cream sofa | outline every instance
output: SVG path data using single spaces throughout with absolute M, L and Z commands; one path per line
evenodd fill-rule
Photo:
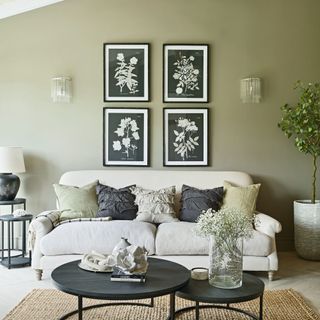
M 189 268 L 201 266 L 208 267 L 208 240 L 195 235 L 193 231 L 195 223 L 185 222 L 174 222 L 161 224 L 158 228 L 152 223 L 133 221 L 104 221 L 76 222 L 64 224 L 54 228 L 50 219 L 51 211 L 47 211 L 32 222 L 31 227 L 33 231 L 32 260 L 32 267 L 36 270 L 37 278 L 41 279 L 43 273 L 48 276 L 55 267 L 72 260 L 80 259 L 82 255 L 93 250 L 109 254 L 121 237 L 126 237 L 132 243 L 146 247 L 150 255 L 177 262 Z M 85 185 L 97 179 L 102 183 L 118 188 L 134 184 L 150 189 L 157 189 L 174 185 L 177 189 L 176 208 L 178 212 L 181 186 L 185 184 L 199 188 L 212 188 L 222 186 L 224 180 L 240 186 L 246 186 L 253 183 L 251 178 L 248 174 L 241 172 L 223 171 L 197 171 L 139 170 L 113 170 L 84 171 L 74 171 L 63 174 L 60 180 L 60 184 L 79 186 Z M 246 271 L 267 271 L 271 281 L 273 274 L 278 268 L 278 261 L 275 238 L 275 234 L 281 231 L 281 225 L 278 221 L 263 213 L 256 213 L 260 223 L 256 224 L 253 238 L 244 242 L 244 253 L 243 266 Z

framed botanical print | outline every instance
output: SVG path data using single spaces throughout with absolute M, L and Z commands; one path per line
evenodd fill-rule
M 149 108 L 104 108 L 103 115 L 103 166 L 149 166 Z
M 208 166 L 208 134 L 208 116 L 209 110 L 206 108 L 187 108 L 183 109 L 171 108 L 163 108 L 163 129 L 164 161 L 163 166 Z
M 149 44 L 112 44 L 104 43 L 104 101 L 123 102 L 136 102 L 149 101 Z
M 192 45 L 170 44 L 164 44 L 163 49 L 163 102 L 201 102 L 203 103 L 208 102 L 208 59 L 209 49 L 208 45 Z

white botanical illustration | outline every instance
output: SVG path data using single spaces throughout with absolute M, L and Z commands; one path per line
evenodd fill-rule
M 124 88 L 127 87 L 129 91 L 130 94 L 134 94 L 140 91 L 137 88 L 139 83 L 137 79 L 134 79 L 138 77 L 137 76 L 134 72 L 135 69 L 138 62 L 138 59 L 135 57 L 131 57 L 128 63 L 125 58 L 124 53 L 118 53 L 117 56 L 117 61 L 118 59 L 117 65 L 118 65 L 115 70 L 115 74 L 114 77 L 117 81 L 116 86 L 119 86 L 120 90 L 121 94 L 122 93 Z
M 193 62 L 195 59 L 195 57 L 191 55 L 188 58 L 180 52 L 180 57 L 177 61 L 172 64 L 176 66 L 174 71 L 173 78 L 178 81 L 176 88 L 177 95 L 186 94 L 188 90 L 192 91 L 199 90 L 198 75 L 199 77 L 199 69 L 195 68 Z
M 198 128 L 195 123 L 196 122 L 191 120 L 183 117 L 179 117 L 179 119 L 175 121 L 178 128 L 173 130 L 175 136 L 175 140 L 172 145 L 175 147 L 174 152 L 181 156 L 182 160 L 187 160 L 193 152 L 199 145 L 198 140 L 199 142 Z
M 129 117 L 127 117 L 123 119 L 122 118 L 119 125 L 118 126 L 116 131 L 113 132 L 117 134 L 119 140 L 114 140 L 113 143 L 113 150 L 121 152 L 125 154 L 127 159 L 132 156 L 134 156 L 135 152 L 138 148 L 138 147 L 135 142 L 139 140 L 140 140 L 139 131 L 140 129 L 138 128 L 136 120 L 133 120 Z

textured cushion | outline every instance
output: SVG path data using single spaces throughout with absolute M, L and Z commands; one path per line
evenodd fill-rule
M 128 238 L 129 242 L 146 248 L 149 254 L 154 254 L 155 252 L 154 244 L 156 229 L 156 227 L 152 224 L 144 222 L 119 220 L 117 221 L 98 221 L 66 223 L 59 226 L 54 229 L 42 238 L 40 244 L 40 249 L 43 255 L 83 254 L 89 253 L 93 250 L 106 254 L 111 254 L 113 249 L 122 237 Z
M 97 217 L 112 217 L 113 220 L 131 220 L 135 219 L 137 211 L 137 207 L 135 204 L 135 196 L 131 193 L 130 188 L 135 186 L 130 186 L 118 189 L 113 188 L 99 183 L 96 188 L 98 199 L 99 211 L 98 209 Z
M 195 234 L 194 230 L 196 223 L 182 222 L 166 223 L 159 226 L 156 237 L 156 255 L 208 255 L 209 241 L 205 238 L 200 237 Z M 244 241 L 243 252 L 244 250 L 244 255 L 259 256 L 268 256 L 272 251 L 272 238 L 255 230 L 253 232 L 253 238 Z
M 255 210 L 256 206 L 256 202 L 259 191 L 261 184 L 256 184 L 250 185 L 246 187 L 237 187 L 226 181 L 224 183 L 225 194 L 223 202 L 222 208 L 230 207 L 234 207 L 240 209 L 246 214 L 252 216 Z
M 98 204 L 97 200 L 96 189 L 97 181 L 94 182 L 80 188 L 79 187 L 56 184 L 53 185 L 56 195 L 59 207 L 62 212 L 59 220 L 69 219 L 80 218 L 91 218 L 96 216 L 98 209 Z
M 203 189 L 203 190 L 186 185 L 183 185 L 182 188 L 181 202 L 180 219 L 181 221 L 196 222 L 202 211 L 211 208 L 215 210 L 219 210 L 222 203 L 223 197 L 223 187 L 220 187 L 212 189 Z
M 173 185 L 172 187 L 164 188 L 157 191 L 149 190 L 138 187 L 131 187 L 132 193 L 136 195 L 136 199 L 135 202 L 138 206 L 138 211 L 136 220 L 156 223 L 160 223 L 176 221 L 178 220 L 175 216 L 174 206 L 175 188 Z

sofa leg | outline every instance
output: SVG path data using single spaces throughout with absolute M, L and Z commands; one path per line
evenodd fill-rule
M 36 276 L 36 280 L 40 281 L 42 278 L 43 270 L 39 269 L 35 269 Z
M 269 281 L 273 281 L 274 275 L 274 271 L 268 271 L 268 277 Z

